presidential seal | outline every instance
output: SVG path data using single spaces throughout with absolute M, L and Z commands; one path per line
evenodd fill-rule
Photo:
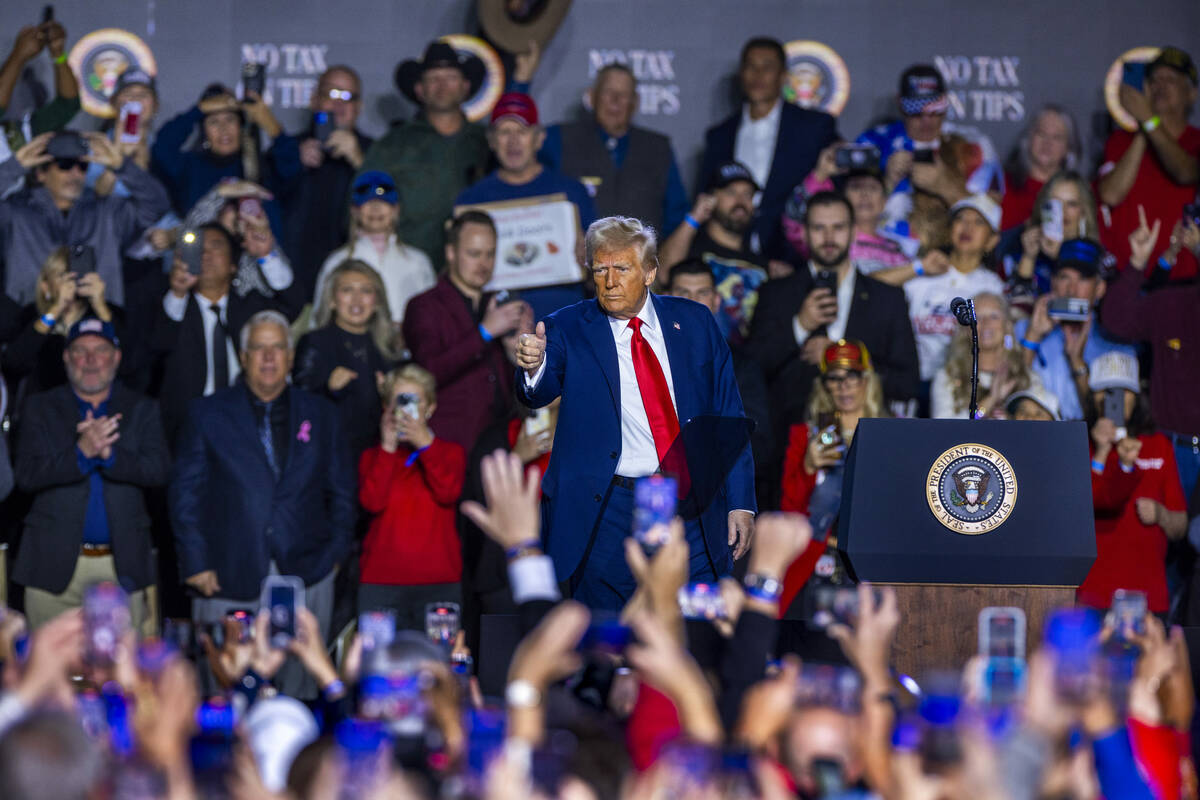
M 1017 500 L 1017 483 L 1014 471 L 1004 456 L 994 449 L 981 444 L 967 443 L 948 449 L 936 459 L 929 472 L 926 483 L 927 501 L 934 516 L 942 525 L 954 532 L 966 535 L 976 535 L 986 533 L 1000 526 L 1011 514 Z
M 117 112 L 109 102 L 121 73 L 130 68 L 139 68 L 153 77 L 157 72 L 156 62 L 152 52 L 142 39 L 131 32 L 115 28 L 106 28 L 89 33 L 78 41 L 70 51 L 68 62 L 76 76 L 80 87 L 80 98 L 83 110 L 95 116 L 106 118 L 115 117 Z
M 788 74 L 784 88 L 785 99 L 799 106 L 824 111 L 834 116 L 839 115 L 847 101 L 850 89 L 850 77 L 845 63 L 838 53 L 823 43 L 811 40 L 797 40 L 786 43 L 785 47 Z
M 1106 106 L 1110 114 L 1120 127 L 1127 131 L 1138 131 L 1137 121 L 1120 105 L 1119 90 L 1122 83 L 1125 62 L 1139 62 L 1146 65 L 1155 59 L 1160 51 L 1160 47 L 1142 46 L 1125 51 L 1111 64 L 1106 74 L 1103 88 Z

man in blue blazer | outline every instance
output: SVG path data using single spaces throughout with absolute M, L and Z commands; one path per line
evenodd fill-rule
M 782 92 L 788 74 L 786 53 L 781 43 L 771 38 L 761 37 L 749 40 L 742 48 L 738 76 L 745 103 L 740 110 L 706 132 L 705 150 L 697 186 L 708 187 L 721 164 L 736 160 L 746 165 L 762 190 L 748 242 L 754 251 L 770 257 L 787 257 L 788 246 L 781 235 L 780 219 L 792 191 L 813 170 L 822 149 L 840 140 L 834 117 L 819 110 L 802 108 L 783 99 Z
M 517 391 L 528 406 L 538 408 L 562 397 L 551 459 L 543 483 L 544 540 L 559 580 L 568 582 L 576 599 L 594 608 L 620 610 L 637 586 L 625 561 L 623 542 L 631 533 L 634 480 L 657 472 L 680 428 L 699 416 L 744 417 L 728 347 L 708 309 L 692 301 L 649 294 L 658 266 L 654 231 L 633 218 L 608 217 L 590 225 L 586 238 L 587 261 L 596 289 L 596 297 L 559 310 L 538 324 L 536 333 L 523 336 L 518 351 Z M 730 572 L 732 561 L 748 551 L 754 528 L 754 468 L 749 446 L 742 446 L 732 469 L 706 508 L 687 525 L 691 580 L 713 580 Z M 701 451 L 689 440 L 688 464 L 692 472 L 715 454 Z
M 232 387 L 193 401 L 179 444 L 169 490 L 170 513 L 182 578 L 201 596 L 193 603 L 193 617 L 199 622 L 217 622 L 230 609 L 257 606 L 263 579 L 270 573 L 299 576 L 306 586 L 305 599 L 326 632 L 332 610 L 334 568 L 350 549 L 356 510 L 356 482 L 347 438 L 341 429 L 339 415 L 332 402 L 287 384 L 293 353 L 285 316 L 270 310 L 252 315 L 241 332 L 242 381 Z

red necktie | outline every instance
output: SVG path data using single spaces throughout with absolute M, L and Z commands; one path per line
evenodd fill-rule
M 664 462 L 679 433 L 680 428 L 677 415 L 662 368 L 650 345 L 641 332 L 642 320 L 635 317 L 629 321 L 628 326 L 632 331 L 631 354 L 636 378 L 654 441 L 660 464 Z

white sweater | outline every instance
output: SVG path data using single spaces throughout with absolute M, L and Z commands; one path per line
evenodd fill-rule
M 411 298 L 433 287 L 437 281 L 429 258 L 419 249 L 399 243 L 395 234 L 388 237 L 387 247 L 381 257 L 373 242 L 367 236 L 359 236 L 352 247 L 343 246 L 332 252 L 324 262 L 317 278 L 313 303 L 314 309 L 319 306 L 326 281 L 329 275 L 339 264 L 348 259 L 362 260 L 381 274 L 393 320 L 397 325 L 403 321 L 405 308 Z

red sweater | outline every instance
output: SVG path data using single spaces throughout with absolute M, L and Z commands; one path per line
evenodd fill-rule
M 364 452 L 359 463 L 359 499 L 364 508 L 375 515 L 366 537 L 360 562 L 362 583 L 416 585 L 459 582 L 462 570 L 461 546 L 456 529 L 456 508 L 463 488 L 467 456 L 461 445 L 435 438 L 430 446 L 419 455 L 411 466 L 404 465 L 414 451 L 402 445 L 395 453 L 387 453 L 379 445 Z
M 1186 510 L 1172 445 L 1163 435 L 1156 433 L 1139 437 L 1143 444 L 1132 473 L 1121 471 L 1115 447 L 1110 454 L 1102 474 L 1092 473 L 1093 501 L 1096 519 L 1097 558 L 1077 594 L 1079 602 L 1094 608 L 1109 609 L 1113 591 L 1119 588 L 1146 592 L 1149 611 L 1165 614 L 1169 606 L 1165 567 L 1167 540 L 1161 526 L 1141 524 L 1136 512 L 1136 499 L 1144 497 L 1158 501 L 1171 511 Z

